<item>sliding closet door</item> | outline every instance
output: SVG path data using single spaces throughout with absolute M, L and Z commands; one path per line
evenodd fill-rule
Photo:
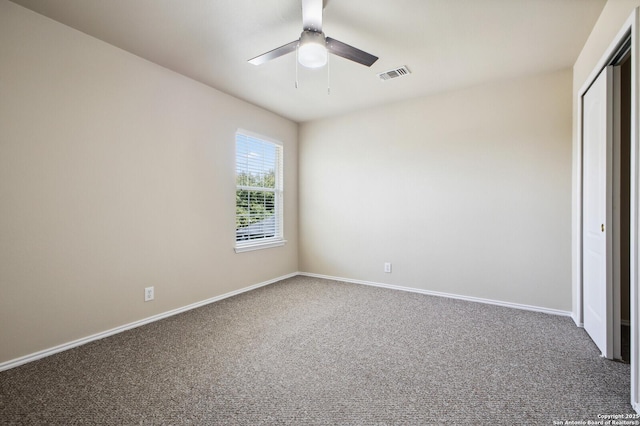
M 613 87 L 612 67 L 607 67 L 601 73 L 583 97 L 583 210 L 583 246 L 582 250 L 584 327 L 604 356 L 608 358 L 613 358 L 613 325 L 612 264 L 611 260 L 612 246 L 612 152 L 613 136 L 612 125 L 613 103 L 612 91 Z

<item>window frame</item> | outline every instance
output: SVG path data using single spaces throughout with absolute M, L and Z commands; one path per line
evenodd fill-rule
M 242 228 L 236 228 L 236 236 L 234 248 L 235 252 L 238 253 L 269 248 L 282 246 L 287 242 L 284 237 L 284 215 L 283 211 L 284 203 L 284 147 L 282 142 L 269 137 L 239 128 L 235 133 L 234 143 L 235 145 L 235 166 L 236 196 L 239 190 L 252 191 L 262 189 L 270 192 L 272 189 L 265 187 L 256 187 L 237 184 L 239 172 L 243 171 L 248 172 L 249 167 L 247 162 L 246 169 L 238 160 L 240 142 L 244 139 L 245 142 L 252 140 L 257 143 L 270 145 L 275 148 L 275 159 L 273 164 L 275 167 L 275 186 L 273 190 L 274 195 L 275 235 L 268 237 L 263 237 L 251 239 L 238 240 L 238 230 Z M 236 227 L 238 215 L 237 209 L 238 205 L 236 201 Z

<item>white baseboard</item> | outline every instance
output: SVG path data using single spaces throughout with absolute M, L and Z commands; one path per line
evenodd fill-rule
M 165 312 L 108 330 L 50 348 L 1 363 L 0 364 L 0 371 L 7 370 L 51 355 L 77 347 L 93 341 L 101 339 L 166 318 L 225 299 L 230 297 L 272 284 L 279 281 L 299 275 L 297 272 L 237 290 L 218 296 Z
M 578 327 L 583 328 L 584 328 L 584 323 L 578 321 L 576 316 L 573 313 L 571 316 L 574 321 Z M 630 326 L 630 321 L 628 320 L 621 320 L 620 323 L 623 326 Z
M 500 306 L 524 310 L 571 317 L 573 312 L 541 307 L 494 300 L 454 294 L 413 288 L 367 281 L 343 278 L 310 273 L 300 272 L 299 275 L 332 280 L 365 285 L 403 291 L 411 292 L 428 295 L 448 298 Z
M 572 317 L 572 312 L 514 303 L 433 291 L 353 279 L 301 272 L 296 272 L 208 299 L 162 313 L 108 330 L 37 352 L 4 362 L 0 364 L 0 371 L 6 370 L 94 341 L 160 320 L 246 292 L 289 278 L 299 275 L 365 285 L 428 295 L 488 304 L 518 309 Z
M 575 313 L 572 312 L 571 314 L 571 318 L 572 318 L 577 327 L 584 328 L 584 324 L 578 320 L 577 314 L 576 316 Z

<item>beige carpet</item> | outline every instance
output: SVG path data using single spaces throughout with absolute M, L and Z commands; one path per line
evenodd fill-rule
M 0 373 L 0 424 L 91 425 L 185 424 L 202 425 L 405 425 L 552 425 L 554 421 L 598 421 L 598 415 L 634 413 L 629 402 L 629 365 L 604 360 L 583 330 L 576 327 L 569 318 L 306 277 L 297 277 Z

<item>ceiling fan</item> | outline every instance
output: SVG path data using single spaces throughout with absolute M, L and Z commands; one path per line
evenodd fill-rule
M 323 0 L 302 0 L 302 12 L 303 30 L 299 39 L 251 59 L 247 62 L 259 65 L 294 51 L 298 49 L 298 62 L 303 66 L 310 68 L 318 68 L 324 66 L 327 62 L 328 52 L 369 67 L 377 61 L 378 57 L 329 37 L 322 32 L 322 22 Z

